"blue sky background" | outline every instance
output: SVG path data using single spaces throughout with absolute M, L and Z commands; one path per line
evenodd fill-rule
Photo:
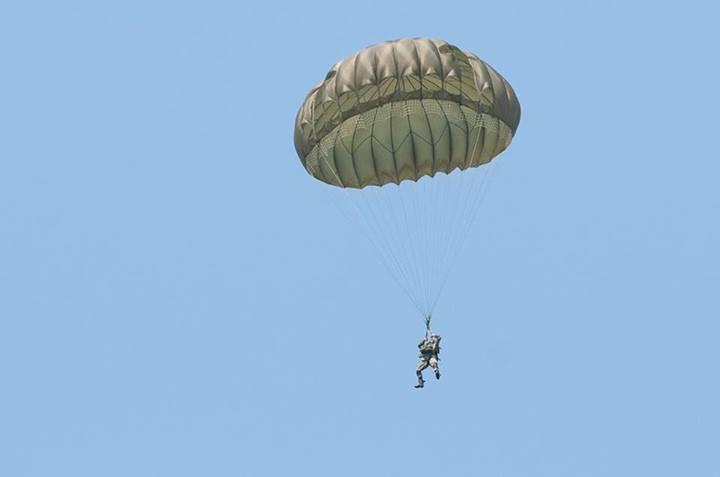
M 719 224 L 718 87 L 718 9 L 712 2 L 605 1 L 527 2 L 233 2 L 229 1 L 7 2 L 0 8 L 0 450 L 0 476 L 394 476 L 423 474 L 465 476 L 720 476 Z M 484 244 L 463 254 L 438 307 L 435 327 L 444 335 L 443 380 L 414 391 L 415 341 L 424 330 L 412 307 L 373 255 L 371 248 L 334 207 L 325 187 L 303 171 L 292 144 L 293 118 L 306 93 L 336 61 L 373 42 L 408 36 L 440 37 L 480 55 L 512 82 L 524 109 L 514 144 L 502 157 L 470 239 Z

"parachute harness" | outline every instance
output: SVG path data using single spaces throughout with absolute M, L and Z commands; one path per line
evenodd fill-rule
M 431 320 L 432 316 L 431 314 L 427 314 L 424 319 L 426 328 L 426 331 L 425 338 L 428 339 L 432 336 L 431 324 Z

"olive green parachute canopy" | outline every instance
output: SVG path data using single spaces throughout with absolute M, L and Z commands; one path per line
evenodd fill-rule
M 429 39 L 403 39 L 378 44 L 360 51 L 333 66 L 323 81 L 310 91 L 298 113 L 295 125 L 295 147 L 306 170 L 317 179 L 338 187 L 361 188 L 371 185 L 397 184 L 405 180 L 416 181 L 422 177 L 480 166 L 489 162 L 510 144 L 520 120 L 520 105 L 510 84 L 491 67 L 476 56 L 444 41 Z

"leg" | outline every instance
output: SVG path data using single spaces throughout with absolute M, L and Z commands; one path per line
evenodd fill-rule
M 439 365 L 437 357 L 433 356 L 429 359 L 429 366 L 431 366 L 435 373 L 436 379 L 440 379 L 440 375 Z
M 420 388 L 424 387 L 424 380 L 422 375 L 422 371 L 431 365 L 429 364 L 427 359 L 423 358 L 421 358 L 421 360 L 416 369 L 416 373 L 418 380 L 418 382 L 415 387 Z

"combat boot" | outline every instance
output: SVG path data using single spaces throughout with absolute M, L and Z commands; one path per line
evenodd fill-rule
M 435 376 L 437 380 L 439 380 L 441 375 L 439 370 L 436 370 L 435 372 Z
M 413 387 L 417 388 L 423 388 L 424 386 L 424 381 L 422 377 L 419 377 L 418 379 L 418 383 Z

